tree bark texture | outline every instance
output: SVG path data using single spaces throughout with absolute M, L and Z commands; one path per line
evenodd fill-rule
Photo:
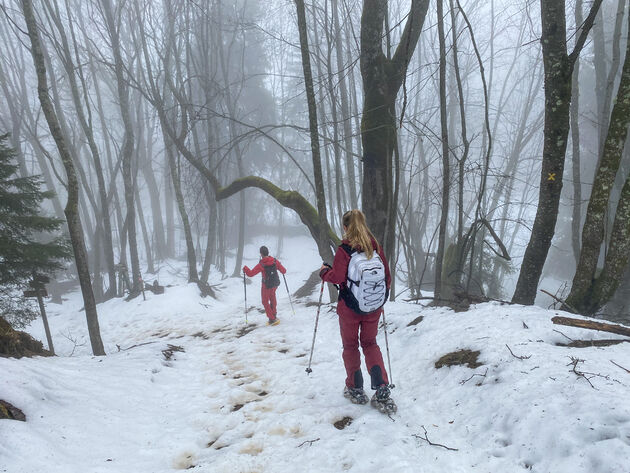
M 196 264 L 196 254 L 193 241 L 191 226 L 185 206 L 184 198 L 181 186 L 180 174 L 177 166 L 175 152 L 166 133 L 164 133 L 165 139 L 165 144 L 169 167 L 178 208 L 184 231 L 187 251 L 188 273 L 188 282 L 198 282 L 199 280 Z
M 580 150 L 579 115 L 579 103 L 580 98 L 579 89 L 579 81 L 580 61 L 578 57 L 576 61 L 572 78 L 572 99 L 570 107 L 570 119 L 572 150 L 572 156 L 571 163 L 572 167 L 573 189 L 572 222 L 571 220 L 571 238 L 574 257 L 577 265 L 579 260 L 580 254 L 581 202 L 582 201 L 581 188 Z M 581 25 L 583 21 L 582 7 L 583 5 L 582 0 L 577 0 L 575 8 L 575 19 L 576 25 Z
M 396 141 L 396 124 L 395 107 L 396 97 L 406 75 L 407 69 L 419 38 L 429 5 L 429 0 L 412 0 L 408 17 L 398 46 L 392 58 L 388 60 L 383 51 L 383 27 L 388 5 L 387 0 L 364 0 L 361 19 L 360 66 L 364 89 L 364 101 L 361 128 L 363 159 L 362 207 L 371 230 L 384 247 L 386 254 L 391 255 L 391 249 L 387 241 L 387 223 L 393 197 L 392 166 L 392 156 Z
M 566 302 L 582 313 L 591 314 L 600 308 L 614 294 L 610 294 L 611 284 L 602 282 L 597 285 L 595 276 L 602 244 L 605 237 L 604 232 L 611 193 L 619 167 L 624 148 L 628 135 L 628 127 L 630 123 L 630 41 L 627 41 L 626 55 L 616 99 L 611 114 L 603 152 L 595 176 L 582 233 L 582 243 L 579 261 L 573 281 L 571 292 Z M 605 263 L 604 278 L 611 279 L 611 273 L 621 277 L 626 266 L 616 269 L 620 262 L 627 261 L 627 256 L 617 248 L 618 243 L 624 248 L 629 247 L 625 240 L 629 237 L 625 216 L 628 203 L 624 201 L 624 190 L 618 207 Z M 610 258 L 610 252 L 618 257 Z M 597 286 L 597 294 L 592 294 Z M 627 23 L 630 25 L 630 15 Z
M 440 56 L 439 61 L 439 92 L 440 112 L 442 155 L 442 187 L 441 214 L 439 227 L 438 246 L 435 263 L 435 285 L 434 296 L 436 300 L 442 298 L 442 285 L 443 281 L 448 280 L 450 275 L 443 275 L 443 266 L 446 249 L 446 235 L 448 223 L 448 218 L 450 195 L 450 164 L 448 132 L 446 93 L 446 52 L 444 26 L 443 0 L 437 0 L 439 51 Z M 459 278 L 459 274 L 455 277 Z
M 569 115 L 572 89 L 571 80 L 575 61 L 583 47 L 597 12 L 601 4 L 601 0 L 595 0 L 571 56 L 567 52 L 565 0 L 541 0 L 542 32 L 541 38 L 545 76 L 545 113 L 543 154 L 538 205 L 530 240 L 525 252 L 516 288 L 512 299 L 514 303 L 530 305 L 534 303 L 538 284 L 548 253 L 555 230 L 561 193 L 569 126 Z
M 82 293 L 92 351 L 95 356 L 105 355 L 103 343 L 101 339 L 95 300 L 92 288 L 83 231 L 78 211 L 79 185 L 70 153 L 48 93 L 47 73 L 40 39 L 31 0 L 22 0 L 22 7 L 31 44 L 31 51 L 37 76 L 38 86 L 38 96 L 47 122 L 56 144 L 66 171 L 68 198 L 64 212 L 66 216 L 69 231 Z
M 332 251 L 330 247 L 327 229 L 328 225 L 325 194 L 321 164 L 321 159 L 319 141 L 319 135 L 315 95 L 312 76 L 305 9 L 303 0 L 295 0 L 297 12 L 298 26 L 300 40 L 302 63 L 308 105 L 309 123 L 314 178 L 316 195 L 317 211 L 319 223 L 317 227 L 318 232 L 317 239 L 320 254 L 329 254 L 328 258 L 332 258 Z
M 100 153 L 95 139 L 90 108 L 89 100 L 82 72 L 81 66 L 75 66 L 65 32 L 59 14 L 58 8 L 55 8 L 53 18 L 60 35 L 63 52 L 62 62 L 68 78 L 72 97 L 79 122 L 86 137 L 96 172 L 100 205 L 100 216 L 96 217 L 101 220 L 102 226 L 103 247 L 109 282 L 109 286 L 104 296 L 105 300 L 116 296 L 116 278 L 114 266 L 114 258 L 112 236 L 112 231 L 106 187 Z M 81 99 L 75 70 L 78 70 L 81 76 L 87 115 Z M 77 48 L 76 41 L 73 47 Z
M 134 148 L 134 133 L 130 110 L 129 95 L 129 90 L 125 74 L 125 68 L 121 53 L 119 25 L 116 24 L 112 7 L 111 0 L 101 0 L 111 44 L 114 61 L 114 70 L 116 79 L 120 110 L 124 128 L 123 143 L 121 149 L 122 164 L 125 199 L 127 213 L 126 215 L 128 234 L 130 259 L 132 271 L 132 285 L 130 289 L 130 297 L 138 296 L 140 292 L 141 276 L 137 244 L 137 239 L 134 196 L 134 188 L 135 184 L 132 169 L 132 160 Z

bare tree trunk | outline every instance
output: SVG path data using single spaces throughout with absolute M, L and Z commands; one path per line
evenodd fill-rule
M 593 313 L 603 306 L 613 295 L 625 268 L 628 256 L 623 249 L 630 249 L 630 243 L 624 240 L 630 239 L 630 228 L 626 228 L 630 221 L 630 201 L 624 200 L 630 198 L 630 178 L 626 181 L 618 205 L 603 272 L 600 278 L 595 278 L 601 247 L 604 241 L 604 228 L 612 186 L 618 171 L 625 144 L 627 140 L 630 123 L 630 41 L 627 41 L 626 55 L 616 100 L 612 111 L 603 153 L 596 172 L 582 233 L 582 244 L 578 266 L 573 281 L 571 292 L 567 299 L 567 304 L 582 312 L 589 314 Z M 627 23 L 630 27 L 630 13 Z
M 234 142 L 233 150 L 233 154 L 236 159 L 239 177 L 244 177 L 245 173 L 242 160 L 242 151 L 238 141 L 238 134 L 234 119 L 237 119 L 235 103 L 231 91 L 233 86 L 230 80 L 230 65 L 224 50 L 222 34 L 221 30 L 217 28 L 217 33 L 214 40 L 218 52 L 224 84 L 225 99 L 228 111 L 232 119 L 228 120 L 228 124 L 231 142 Z M 242 191 L 239 196 L 238 236 L 236 255 L 232 277 L 240 277 L 242 268 L 245 236 L 246 208 L 246 200 L 247 196 L 246 191 Z M 220 22 L 223 21 L 222 10 L 221 8 L 222 0 L 217 1 L 217 15 Z
M 571 229 L 572 227 L 572 247 L 576 264 L 578 264 L 580 253 L 581 204 L 582 199 L 581 190 L 580 149 L 580 138 L 578 116 L 579 118 L 579 102 L 580 98 L 579 85 L 580 59 L 578 58 L 575 64 L 572 79 L 572 98 L 570 108 L 570 119 L 572 150 L 572 157 L 573 199 Z M 583 5 L 582 0 L 576 0 L 575 13 L 575 25 L 581 25 L 583 21 L 582 7 Z
M 390 258 L 393 247 L 388 240 L 388 216 L 391 209 L 394 192 L 392 178 L 392 156 L 396 141 L 396 122 L 395 105 L 397 94 L 401 87 L 420 34 L 428 8 L 429 0 L 412 0 L 410 10 L 400 42 L 392 58 L 388 59 L 383 52 L 383 28 L 388 2 L 384 0 L 364 0 L 361 21 L 361 71 L 364 89 L 364 101 L 361 127 L 363 148 L 363 182 L 362 205 L 370 227 Z
M 125 191 L 125 200 L 127 212 L 126 218 L 127 222 L 131 265 L 132 269 L 132 285 L 129 296 L 134 297 L 140 294 L 141 277 L 137 245 L 134 194 L 134 187 L 132 167 L 132 158 L 134 150 L 134 132 L 130 113 L 129 94 L 128 86 L 125 76 L 120 44 L 120 25 L 115 20 L 111 0 L 101 0 L 107 28 L 111 43 L 114 60 L 114 70 L 116 78 L 120 110 L 125 130 L 121 150 L 123 162 L 123 179 Z
M 147 272 L 153 274 L 156 272 L 154 267 L 152 249 L 151 240 L 148 233 L 142 208 L 142 202 L 136 185 L 135 192 L 135 201 L 137 206 L 138 218 L 141 228 L 142 235 L 145 247 L 145 251 L 147 260 Z
M 164 186 L 165 190 L 164 194 L 165 210 L 166 238 L 166 256 L 172 258 L 176 256 L 175 244 L 175 228 L 174 205 L 174 199 L 172 183 L 172 178 L 170 175 L 170 168 L 167 157 L 166 164 L 166 170 L 164 174 Z
M 204 182 L 203 184 L 204 188 L 204 192 L 209 211 L 208 220 L 208 225 L 206 246 L 203 264 L 200 277 L 201 282 L 207 282 L 209 276 L 211 265 L 215 256 L 216 236 L 217 212 L 217 204 L 208 183 Z
M 331 107 L 330 111 L 332 120 L 332 142 L 334 161 L 335 187 L 337 218 L 331 212 L 330 219 L 340 221 L 344 211 L 347 207 L 346 186 L 343 184 L 345 180 L 341 164 L 341 148 L 339 132 L 340 126 L 340 119 L 338 111 L 338 100 L 333 81 L 333 77 L 332 54 L 334 46 L 332 35 L 336 33 L 330 30 L 334 27 L 329 21 L 328 8 L 328 0 L 326 0 L 324 11 L 324 30 L 326 41 L 326 60 L 325 64 L 326 72 L 326 84 Z M 329 196 L 333 195 L 329 193 Z
M 341 119 L 343 122 L 343 138 L 346 157 L 345 161 L 347 177 L 346 181 L 349 192 L 350 205 L 352 209 L 356 209 L 358 205 L 356 186 L 355 158 L 353 146 L 351 121 L 348 90 L 346 82 L 346 76 L 343 58 L 343 47 L 340 20 L 339 22 L 338 0 L 332 0 L 333 20 L 333 32 L 335 40 L 335 47 L 336 63 L 338 76 L 339 94 L 341 105 Z
M 82 66 L 78 56 L 78 48 L 71 18 L 69 18 L 70 29 L 75 50 L 77 65 L 75 65 L 59 12 L 56 0 L 54 11 L 50 5 L 49 10 L 52 18 L 57 27 L 60 36 L 63 53 L 62 60 L 69 82 L 72 97 L 79 122 L 87 140 L 96 173 L 100 203 L 100 216 L 96 216 L 101 221 L 103 232 L 103 247 L 109 280 L 109 286 L 104 296 L 105 301 L 116 295 L 116 278 L 114 266 L 114 260 L 111 225 L 106 188 L 100 154 L 94 135 L 91 108 Z M 81 99 L 76 75 L 77 71 L 81 81 L 84 103 Z M 67 1 L 66 6 L 67 12 L 71 11 Z
M 93 293 L 83 232 L 78 212 L 78 204 L 79 186 L 71 156 L 68 149 L 51 101 L 48 95 L 48 89 L 45 62 L 31 0 L 22 0 L 22 6 L 31 44 L 31 51 L 37 75 L 38 85 L 38 95 L 42 108 L 66 170 L 68 185 L 68 200 L 64 212 L 66 216 L 72 244 L 84 302 L 88 328 L 93 353 L 95 356 L 106 355 L 101 338 L 95 299 Z
M 593 63 L 595 71 L 595 95 L 597 106 L 596 121 L 601 124 L 608 120 L 604 116 L 605 103 L 604 98 L 606 95 L 606 80 L 607 76 L 606 69 L 606 52 L 603 9 L 600 9 L 597 15 L 596 20 L 593 26 Z M 598 128 L 598 156 L 601 155 L 604 145 L 606 134 L 602 126 Z
M 198 282 L 199 280 L 196 264 L 196 254 L 194 246 L 189 218 L 185 206 L 184 198 L 181 187 L 181 183 L 175 156 L 175 151 L 165 131 L 163 131 L 165 139 L 165 147 L 168 158 L 171 177 L 178 207 L 183 226 L 187 251 L 188 273 L 188 282 Z
M 324 187 L 322 173 L 316 105 L 309 52 L 306 17 L 304 4 L 304 0 L 295 0 L 297 11 L 299 35 L 300 39 L 302 62 L 309 113 L 309 125 L 310 129 L 312 157 L 319 225 L 319 233 L 317 242 L 320 254 L 324 257 L 326 254 L 328 260 L 332 261 L 332 253 L 327 232 L 328 225 Z
M 545 69 L 545 117 L 543 157 L 539 193 L 538 207 L 529 243 L 525 252 L 512 302 L 523 304 L 534 304 L 539 279 L 554 235 L 562 186 L 565 158 L 569 129 L 569 108 L 571 100 L 571 79 L 575 62 L 583 47 L 602 0 L 595 0 L 571 54 L 567 54 L 565 0 L 541 0 L 543 62 Z
M 437 301 L 442 296 L 443 262 L 445 254 L 449 207 L 450 193 L 450 164 L 447 117 L 446 90 L 446 51 L 444 25 L 443 0 L 437 0 L 438 30 L 440 56 L 439 63 L 439 88 L 442 158 L 442 186 L 441 215 L 439 227 L 438 248 L 435 263 L 435 288 L 434 297 Z
M 617 78 L 621 61 L 620 51 L 621 35 L 623 23 L 624 11 L 624 7 L 627 3 L 627 0 L 618 0 L 618 4 L 616 16 L 615 26 L 612 39 L 612 51 L 611 66 L 607 76 L 603 101 L 601 108 L 600 124 L 599 128 L 601 141 L 599 151 L 599 157 L 603 153 L 607 135 L 610 118 L 615 83 Z

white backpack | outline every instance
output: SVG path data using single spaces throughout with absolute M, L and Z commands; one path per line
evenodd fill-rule
M 371 313 L 383 306 L 386 302 L 387 292 L 385 270 L 384 264 L 377 252 L 374 252 L 372 258 L 368 259 L 364 252 L 360 252 L 352 251 L 348 268 L 347 287 L 351 296 L 348 306 L 352 309 L 361 313 Z

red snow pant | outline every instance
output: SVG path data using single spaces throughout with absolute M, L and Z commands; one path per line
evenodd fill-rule
M 277 287 L 269 288 L 265 287 L 264 284 L 261 287 L 261 296 L 263 305 L 265 309 L 266 314 L 270 321 L 276 319 L 277 310 L 276 291 Z
M 361 359 L 359 349 L 360 343 L 371 380 L 371 386 L 373 390 L 380 385 L 389 383 L 381 352 L 376 340 L 377 331 L 382 309 L 366 315 L 357 314 L 346 306 L 344 301 L 340 299 L 337 305 L 337 310 L 343 347 L 343 359 L 347 375 L 345 386 L 363 388 L 363 378 L 361 372 Z

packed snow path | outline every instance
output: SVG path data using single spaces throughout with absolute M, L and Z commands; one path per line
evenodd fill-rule
M 292 317 L 285 288 L 278 289 L 281 325 L 268 327 L 259 309 L 259 280 L 248 286 L 249 324 L 244 321 L 241 280 L 233 278 L 219 282 L 219 300 L 201 299 L 195 285 L 187 285 L 174 273 L 165 294 L 127 302 L 115 299 L 99 306 L 100 323 L 109 356 L 90 357 L 78 293 L 61 306 L 49 305 L 58 358 L 0 359 L 0 397 L 23 409 L 28 422 L 0 421 L 0 472 L 99 473 L 168 472 L 190 468 L 201 472 L 471 472 L 537 471 L 542 472 L 626 473 L 630 464 L 630 374 L 609 361 L 630 369 L 630 346 L 624 344 L 603 348 L 570 348 L 555 346 L 567 339 L 550 323 L 555 311 L 484 303 L 463 314 L 402 303 L 386 304 L 395 396 L 400 411 L 389 418 L 369 406 L 355 406 L 342 397 L 344 375 L 337 319 L 332 304 L 323 305 L 310 375 L 305 374 L 317 308 L 300 301 Z M 478 369 L 458 366 L 435 369 L 434 362 L 443 355 L 463 347 L 481 351 Z M 570 338 L 611 338 L 604 334 L 561 326 L 560 331 Z M 571 357 L 581 359 L 577 370 L 598 375 L 587 381 L 572 372 Z M 43 339 L 39 320 L 28 331 Z M 425 318 L 415 326 L 406 326 L 421 314 Z M 305 280 L 306 271 L 289 281 Z M 382 329 L 378 339 L 385 356 Z

